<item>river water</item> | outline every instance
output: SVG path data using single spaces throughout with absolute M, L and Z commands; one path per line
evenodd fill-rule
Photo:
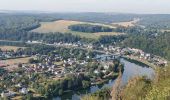
M 124 71 L 122 75 L 122 84 L 124 84 L 125 85 L 128 81 L 130 79 L 137 76 L 145 76 L 152 79 L 154 76 L 154 70 L 150 67 L 144 64 L 133 60 L 129 60 L 122 58 L 120 59 L 121 61 L 124 65 Z M 92 93 L 96 92 L 96 91 L 101 89 L 105 87 L 112 87 L 114 83 L 115 80 L 110 80 L 110 81 L 102 85 L 91 86 L 89 89 L 83 90 L 74 91 L 66 93 L 63 95 L 59 97 L 56 97 L 52 100 L 80 100 L 81 96 L 86 95 L 84 94 Z

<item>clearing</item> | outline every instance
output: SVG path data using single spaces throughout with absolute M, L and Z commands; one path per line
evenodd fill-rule
M 0 46 L 0 49 L 3 51 L 8 51 L 12 50 L 17 51 L 17 49 L 21 48 L 25 48 L 26 47 L 22 47 L 10 46 Z
M 72 33 L 74 35 L 78 35 L 82 37 L 91 38 L 95 38 L 95 39 L 100 37 L 102 35 L 120 35 L 125 33 L 111 32 L 106 32 L 90 33 L 80 32 L 70 31 L 72 30 L 68 29 L 68 26 L 78 24 L 85 24 L 98 25 L 112 28 L 116 28 L 115 26 L 103 24 L 98 23 L 82 22 L 78 21 L 64 20 L 57 20 L 59 21 L 49 22 L 41 22 L 41 26 L 38 28 L 31 31 L 33 32 L 44 33 L 55 32 L 68 33 Z
M 128 27 L 132 27 L 136 25 L 136 23 L 140 21 L 140 19 L 138 18 L 134 18 L 134 20 L 127 22 L 122 22 L 116 23 L 112 23 L 112 25 L 119 26 Z
M 13 70 L 17 68 L 18 68 L 18 64 L 21 64 L 19 63 L 24 64 L 28 63 L 30 58 L 34 58 L 32 57 L 26 57 L 22 58 L 11 59 L 5 60 L 0 60 L 0 67 L 1 65 L 8 66 L 4 68 L 11 71 Z

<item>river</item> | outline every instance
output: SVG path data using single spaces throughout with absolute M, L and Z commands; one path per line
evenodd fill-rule
M 129 60 L 122 58 L 120 60 L 124 65 L 124 71 L 122 75 L 122 84 L 124 84 L 125 85 L 128 81 L 130 79 L 137 76 L 146 76 L 151 79 L 154 77 L 154 70 L 150 67 L 144 64 L 133 60 Z M 105 87 L 112 87 L 114 83 L 114 80 L 110 80 L 110 81 L 100 86 L 96 85 L 97 86 L 91 86 L 89 89 L 83 90 L 74 91 L 66 93 L 63 95 L 59 97 L 56 97 L 52 100 L 80 100 L 81 96 L 86 95 L 84 94 L 92 93 L 96 92 L 96 91 L 101 89 Z

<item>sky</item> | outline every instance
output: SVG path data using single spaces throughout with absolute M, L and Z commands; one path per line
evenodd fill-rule
M 144 14 L 142 13 L 161 14 L 159 13 L 163 14 L 167 13 L 170 14 L 170 0 L 0 0 L 0 10 L 19 10 L 24 11 L 22 10 L 35 11 L 40 11 L 59 12 L 108 12 L 127 13 L 139 13 Z

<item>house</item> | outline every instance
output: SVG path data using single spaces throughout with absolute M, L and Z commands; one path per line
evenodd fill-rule
M 106 47 L 104 47 L 104 51 L 107 51 L 109 49 Z
M 64 74 L 68 73 L 67 69 L 65 67 L 62 71 L 63 75 Z
M 103 69 L 109 69 L 109 65 L 105 64 L 103 67 L 105 68 Z
M 94 71 L 95 74 L 99 74 L 99 71 L 97 70 Z
M 145 57 L 145 53 L 143 52 L 141 52 L 140 55 L 140 59 L 141 59 Z
M 1 93 L 1 97 L 3 98 L 6 97 L 12 97 L 16 95 L 16 93 L 11 91 L 5 91 Z
M 80 64 L 81 65 L 87 64 L 87 62 L 85 61 L 81 61 Z
M 103 73 L 106 73 L 106 70 L 102 70 Z
M 147 53 L 147 55 L 146 53 L 144 59 L 150 59 L 151 55 Z
M 87 45 L 88 50 L 89 49 L 93 49 L 93 45 L 92 44 L 88 44 L 90 45 Z
M 91 58 L 89 57 L 91 56 L 86 56 L 87 59 Z
M 27 88 L 22 88 L 20 91 L 20 93 L 25 94 L 29 93 L 28 92 Z
M 72 58 L 69 58 L 67 63 L 70 65 L 76 64 L 76 59 L 74 58 L 70 59 Z
M 58 71 L 53 73 L 56 75 L 60 74 L 59 73 Z
M 15 86 L 20 87 L 23 85 L 20 83 L 19 83 Z
M 101 45 L 101 48 L 104 48 L 104 45 Z

